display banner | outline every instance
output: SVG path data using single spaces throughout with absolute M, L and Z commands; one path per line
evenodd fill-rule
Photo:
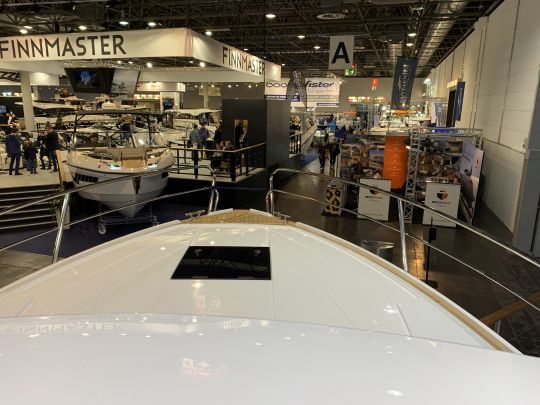
M 417 59 L 401 57 L 397 57 L 396 67 L 395 69 L 392 93 L 391 102 L 391 109 L 404 110 L 409 109 L 411 98 L 417 63 Z
M 405 142 L 409 137 L 404 136 L 385 136 L 384 160 L 383 169 L 383 177 L 392 181 L 391 189 L 400 189 L 404 184 L 406 179 L 408 158 L 408 151 Z
M 298 71 L 292 71 L 290 79 L 287 86 L 286 93 L 286 99 L 292 101 L 297 94 L 299 100 L 306 109 L 307 107 L 307 102 L 306 81 L 304 76 L 302 72 Z
M 339 102 L 340 80 L 336 78 L 310 78 L 306 80 L 307 107 L 339 107 Z M 265 81 L 265 99 L 283 100 L 287 100 L 287 90 L 289 83 L 289 79 L 282 79 L 279 81 Z M 292 105 L 294 107 L 304 107 L 299 95 L 294 95 Z
M 373 219 L 384 221 L 388 221 L 389 211 L 390 197 L 377 191 L 362 187 L 360 187 L 358 197 L 358 213 Z M 360 183 L 387 191 L 391 191 L 391 181 L 382 179 L 361 179 Z
M 329 59 L 329 70 L 346 69 L 353 67 L 354 47 L 354 36 L 350 35 L 350 36 L 330 36 Z
M 425 205 L 452 217 L 457 218 L 460 196 L 461 185 L 457 184 L 444 184 L 436 182 L 427 182 L 426 187 Z M 423 224 L 428 225 L 432 224 L 439 226 L 455 227 L 455 224 L 435 214 L 425 211 L 423 212 Z
M 63 34 L 35 35 L 0 38 L 0 61 L 9 62 L 51 61 L 74 60 L 93 60 L 127 58 L 172 57 L 187 57 L 196 59 L 233 70 L 268 79 L 279 79 L 281 75 L 281 66 L 263 60 L 201 34 L 185 28 L 91 32 Z
M 454 102 L 454 113 L 455 121 L 460 121 L 461 119 L 462 110 L 464 97 L 465 82 L 461 81 L 458 81 L 456 87 L 456 92 Z
M 484 151 L 478 148 L 471 142 L 463 142 L 462 147 L 462 155 L 458 163 L 460 175 L 460 181 L 462 186 L 461 193 L 465 208 L 468 212 L 468 216 L 472 219 L 475 209 L 484 154 Z

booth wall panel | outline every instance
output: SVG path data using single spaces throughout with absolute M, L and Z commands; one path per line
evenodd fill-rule
M 537 20 L 540 13 L 540 0 L 505 0 L 489 17 L 485 28 L 478 26 L 464 42 L 464 55 L 461 59 L 461 45 L 432 71 L 430 77 L 435 87 L 433 95 L 447 99 L 446 82 L 460 77 L 460 67 L 463 71 L 463 79 L 466 84 L 462 115 L 462 120 L 455 124 L 460 127 L 475 127 L 483 130 L 485 157 L 483 171 L 486 180 L 483 200 L 505 224 L 510 230 L 514 230 L 516 212 L 518 204 L 516 197 L 520 192 L 519 186 L 522 180 L 522 170 L 528 138 L 535 135 L 531 128 L 537 91 L 540 60 L 540 25 Z M 452 73 L 451 78 L 447 77 L 449 68 Z
M 485 153 L 482 171 L 486 178 L 483 198 L 487 203 L 490 208 L 497 216 L 510 230 L 514 230 L 515 217 L 518 201 L 516 197 L 519 193 L 521 173 L 523 166 L 523 154 L 512 150 L 503 146 L 487 141 L 483 146 Z

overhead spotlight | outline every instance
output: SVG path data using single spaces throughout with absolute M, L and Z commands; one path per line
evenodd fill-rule
M 304 39 L 305 37 L 305 35 L 298 35 L 298 37 L 297 35 L 298 39 Z
M 196 83 L 194 87 L 197 88 L 198 88 L 198 85 Z
M 28 30 L 34 29 L 33 28 L 33 27 L 28 25 L 25 25 L 24 28 Z
M 213 34 L 211 31 L 207 30 L 205 31 L 205 35 L 210 36 L 214 35 Z
M 228 88 L 231 88 L 233 86 L 230 84 L 229 83 Z
M 27 34 L 28 32 L 28 30 L 23 28 L 18 31 L 22 34 Z
M 214 88 L 216 86 L 213 84 L 211 84 L 211 87 Z
M 408 36 L 412 38 L 416 36 L 418 34 L 415 32 L 411 32 L 407 34 Z
M 201 61 L 199 64 L 200 67 L 205 67 L 206 66 L 205 62 Z
M 239 87 L 239 84 L 236 84 L 236 87 Z
M 360 46 L 359 48 L 360 50 L 364 50 L 365 48 L 365 46 Z
M 146 64 L 147 68 L 152 68 L 153 66 L 154 65 L 150 62 L 147 62 Z
M 267 13 L 266 16 L 266 18 L 271 19 L 272 19 L 276 18 L 276 15 L 272 13 Z
M 415 44 L 411 42 L 407 42 L 409 43 L 406 43 L 407 48 L 408 47 L 411 47 Z
M 81 25 L 77 28 L 82 31 L 88 30 L 87 29 L 87 27 L 83 25 Z
M 249 83 L 248 88 L 252 88 L 252 85 L 250 84 Z
M 120 21 L 119 20 L 119 24 L 123 26 L 128 26 L 129 24 L 129 22 L 124 20 Z
M 150 21 L 147 23 L 148 26 L 152 28 L 156 26 L 157 24 L 156 22 Z
M 122 64 L 122 61 L 121 60 L 117 60 L 117 64 Z
M 135 62 L 131 61 L 128 61 L 128 64 L 132 64 Z
M 285 63 L 281 63 L 281 66 L 285 66 Z
M 243 51 L 247 51 L 250 49 L 248 48 L 243 48 Z
M 189 60 L 189 63 L 192 64 L 195 62 L 193 60 Z
M 315 50 L 319 50 L 321 47 L 319 45 L 315 45 L 314 48 Z

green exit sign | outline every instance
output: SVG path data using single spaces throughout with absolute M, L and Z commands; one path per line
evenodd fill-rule
M 355 68 L 350 68 L 352 69 L 345 69 L 344 74 L 344 76 L 349 77 L 358 75 L 357 74 L 357 72 Z

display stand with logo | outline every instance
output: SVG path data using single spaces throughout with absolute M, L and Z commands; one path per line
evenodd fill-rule
M 461 184 L 447 184 L 436 182 L 427 182 L 426 187 L 425 205 L 452 217 L 457 218 L 460 196 Z M 423 224 L 428 225 L 432 224 L 437 226 L 456 227 L 454 223 L 447 220 L 435 214 L 425 211 L 424 210 L 423 219 Z
M 388 221 L 389 211 L 390 197 L 377 191 L 360 186 L 358 196 L 358 213 L 373 219 L 384 221 Z M 378 188 L 382 190 L 389 191 L 391 190 L 391 180 L 377 179 L 361 179 L 359 183 Z

